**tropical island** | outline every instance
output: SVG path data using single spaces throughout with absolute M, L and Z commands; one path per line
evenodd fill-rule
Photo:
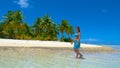
M 120 32 L 119 28 L 120 30 L 119 24 L 120 26 L 120 0 L 0 0 L 0 68 L 120 68 Z
M 7 46 L 8 47 L 43 47 L 47 48 L 51 47 L 64 48 L 70 49 L 74 47 L 69 43 L 72 41 L 71 37 L 74 33 L 73 25 L 72 27 L 67 20 L 62 20 L 60 24 L 57 24 L 57 23 L 53 21 L 51 17 L 48 16 L 50 15 L 46 15 L 42 17 L 38 17 L 35 21 L 34 23 L 33 21 L 33 25 L 30 26 L 27 22 L 24 22 L 25 17 L 21 11 L 20 10 L 17 10 L 13 11 L 8 11 L 8 13 L 4 15 L 3 14 L 3 18 L 0 22 L 0 46 L 3 47 Z M 96 52 L 97 51 L 105 51 L 110 52 L 108 51 L 113 51 L 112 48 L 108 47 L 105 47 L 97 45 L 83 44 L 82 42 L 81 46 L 83 49 L 87 51 L 91 51 L 91 50 Z M 63 36 L 60 36 L 60 32 L 61 34 Z

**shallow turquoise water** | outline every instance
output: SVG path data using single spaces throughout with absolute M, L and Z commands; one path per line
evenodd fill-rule
M 9 48 L 5 49 L 1 48 L 0 51 L 0 68 L 120 68 L 120 52 L 108 53 L 88 53 L 84 52 L 83 54 L 85 59 L 75 59 L 74 57 L 75 55 L 73 51 L 65 50 L 53 50 L 49 49 L 29 48 L 25 49 L 27 48 Z

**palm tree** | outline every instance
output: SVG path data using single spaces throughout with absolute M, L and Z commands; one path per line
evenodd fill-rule
M 22 34 L 23 28 L 23 24 L 22 26 L 23 21 L 21 20 L 23 20 L 23 16 L 21 12 L 22 11 L 17 10 L 19 11 L 15 11 L 11 12 L 13 11 L 8 11 L 8 13 L 7 14 L 3 16 L 4 20 L 4 23 L 3 28 L 4 28 L 3 32 L 8 34 L 8 37 L 11 38 L 15 38 L 17 34 L 18 36 L 21 32 Z M 11 35 L 12 35 L 12 36 L 11 37 Z
M 48 31 L 46 30 L 51 30 L 53 28 L 51 28 L 53 23 L 51 18 L 47 15 L 46 14 L 43 18 L 43 23 L 40 25 L 44 27 L 41 28 L 43 28 L 46 33 Z
M 67 35 L 68 33 L 69 39 L 70 37 L 74 32 L 74 31 L 73 27 L 69 25 L 66 31 Z
M 59 33 L 58 25 L 54 22 L 52 20 L 48 15 L 45 15 L 45 16 L 41 18 L 37 18 L 37 19 L 34 24 L 33 27 L 35 30 L 34 29 L 35 35 L 36 38 L 37 36 L 40 37 L 38 36 L 42 37 L 42 40 L 53 40 L 57 39 L 57 36 Z
M 2 37 L 3 38 L 4 37 L 3 30 L 3 24 L 0 20 L 0 39 Z
M 24 28 L 24 34 L 29 36 L 32 35 L 31 31 L 31 27 L 27 24 L 29 23 L 25 23 L 23 24 Z
M 59 26 L 55 23 L 54 22 L 50 25 L 52 25 L 52 29 L 50 30 L 49 34 L 52 40 L 57 40 L 57 35 L 59 35 Z
M 59 27 L 60 29 L 61 34 L 62 32 L 62 36 L 61 40 L 63 41 L 64 37 L 64 32 L 66 32 L 69 25 L 69 24 L 67 20 L 62 20 L 62 21 Z
M 53 23 L 51 18 L 47 15 L 46 14 L 43 18 L 43 21 L 40 25 L 43 31 L 42 36 L 46 38 L 45 40 L 51 40 L 52 38 L 52 36 L 51 36 L 53 32 Z
M 64 39 L 67 41 L 65 42 L 71 42 L 72 40 L 70 36 L 72 36 L 74 32 L 74 31 L 73 27 L 69 25 L 66 32 L 68 34 L 68 38 Z
M 33 27 L 35 29 L 34 32 L 35 36 L 40 35 L 41 35 L 42 31 L 42 27 L 44 27 L 40 25 L 43 23 L 43 19 L 41 18 L 37 18 L 37 19 L 34 24 Z

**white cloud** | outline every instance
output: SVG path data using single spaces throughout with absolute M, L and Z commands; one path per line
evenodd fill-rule
M 97 41 L 99 40 L 92 38 L 90 38 L 86 40 L 90 41 Z
M 18 0 L 20 1 L 15 1 L 13 2 L 19 5 L 20 5 L 21 8 L 25 8 L 29 7 L 29 5 L 28 0 Z
M 81 41 L 100 41 L 94 38 L 89 38 L 87 39 L 81 39 Z

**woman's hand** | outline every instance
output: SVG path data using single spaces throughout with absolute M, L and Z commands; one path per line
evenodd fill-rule
M 74 42 L 71 42 L 71 46 L 73 43 Z
M 76 46 L 78 46 L 79 42 L 78 43 L 77 41 Z
M 78 43 L 76 43 L 76 46 L 78 46 Z
M 75 40 L 74 38 L 73 41 L 71 42 L 71 46 Z

